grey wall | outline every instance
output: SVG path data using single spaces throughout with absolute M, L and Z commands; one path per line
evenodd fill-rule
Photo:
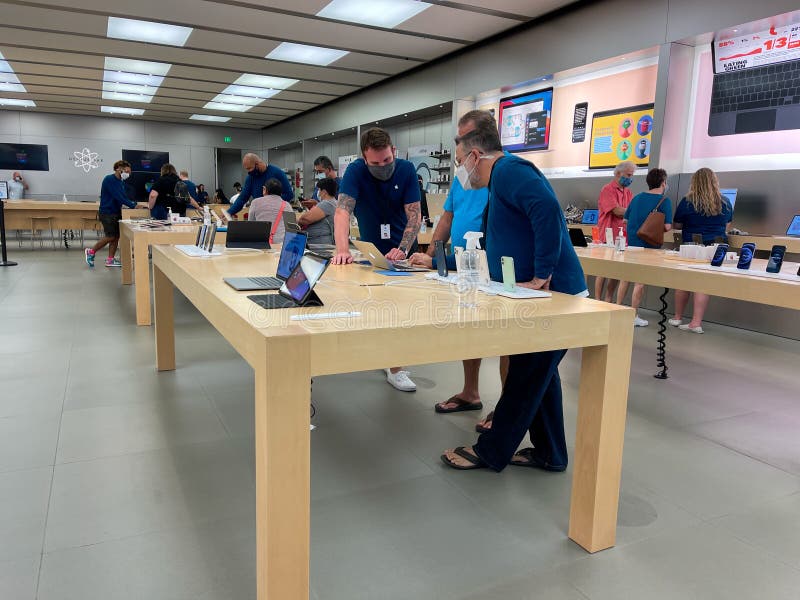
M 225 148 L 216 148 L 217 156 L 217 183 L 216 187 L 221 187 L 229 199 L 234 193 L 233 182 L 244 183 L 245 174 L 242 167 L 242 151 L 237 149 Z M 207 190 L 210 194 L 213 198 L 213 191 L 210 191 L 207 185 Z
M 114 161 L 121 159 L 121 149 L 132 149 L 165 151 L 170 153 L 170 160 L 179 170 L 186 168 L 194 181 L 213 185 L 215 178 L 215 147 L 222 143 L 223 135 L 230 135 L 243 149 L 262 153 L 262 132 L 258 130 L 223 130 L 218 127 L 170 124 L 132 119 L 62 115 L 2 110 L 0 114 L 0 142 L 43 144 L 48 145 L 50 170 L 46 172 L 31 171 L 23 173 L 30 187 L 26 197 L 42 199 L 60 199 L 64 193 L 73 200 L 98 198 L 102 178 L 110 172 Z M 88 173 L 74 166 L 73 153 L 85 147 L 98 154 L 102 162 Z M 0 179 L 10 178 L 11 172 L 0 171 Z

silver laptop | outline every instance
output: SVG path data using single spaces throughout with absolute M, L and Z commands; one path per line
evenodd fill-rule
M 286 231 L 299 232 L 301 231 L 301 229 L 297 222 L 296 217 L 296 213 L 292 210 L 285 210 L 282 215 L 282 217 Z
M 357 240 L 352 242 L 356 247 L 369 261 L 375 267 L 382 270 L 388 270 L 402 272 L 428 272 L 429 269 L 422 267 L 416 267 L 408 265 L 406 261 L 390 261 L 379 251 L 375 245 L 369 242 L 359 241 Z
M 304 233 L 293 232 L 287 230 L 284 237 L 275 277 L 248 277 L 224 278 L 225 282 L 237 291 L 272 290 L 278 290 L 300 262 L 305 251 L 308 236 Z

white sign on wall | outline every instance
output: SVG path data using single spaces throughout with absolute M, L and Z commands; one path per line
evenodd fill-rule
M 337 172 L 339 177 L 343 177 L 344 174 L 348 166 L 357 159 L 360 157 L 357 155 L 338 156 L 338 168 Z
M 102 161 L 97 152 L 92 152 L 88 147 L 84 147 L 81 151 L 75 151 L 70 159 L 76 168 L 82 168 L 85 173 L 89 173 L 92 169 L 96 169 Z

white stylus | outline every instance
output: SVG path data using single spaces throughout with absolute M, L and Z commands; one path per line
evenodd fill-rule
M 338 312 L 336 313 L 319 313 L 296 315 L 292 315 L 289 320 L 296 320 L 294 321 L 305 320 L 310 320 L 334 318 L 361 317 L 361 312 Z

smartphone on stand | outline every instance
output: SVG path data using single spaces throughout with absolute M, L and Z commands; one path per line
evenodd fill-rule
M 448 269 L 446 261 L 446 257 L 444 247 L 444 243 L 441 239 L 434 242 L 435 250 L 435 256 L 437 263 L 437 271 L 439 276 L 445 278 L 448 276 Z
M 512 257 L 503 256 L 501 258 L 501 262 L 503 281 L 503 287 L 505 291 L 513 292 L 516 286 L 516 278 L 514 266 L 514 261 Z
M 766 272 L 771 273 L 779 273 L 782 267 L 784 257 L 786 250 L 786 246 L 782 245 L 774 245 L 772 248 L 766 269 Z
M 755 252 L 756 246 L 754 243 L 744 243 L 740 251 L 740 257 L 736 268 L 745 270 L 749 269 Z
M 208 243 L 206 250 L 210 253 L 212 252 L 214 244 L 214 242 L 217 230 L 217 226 L 216 225 L 212 225 Z
M 711 266 L 718 267 L 722 266 L 726 256 L 730 244 L 723 243 L 718 245 L 713 258 L 712 257 Z

